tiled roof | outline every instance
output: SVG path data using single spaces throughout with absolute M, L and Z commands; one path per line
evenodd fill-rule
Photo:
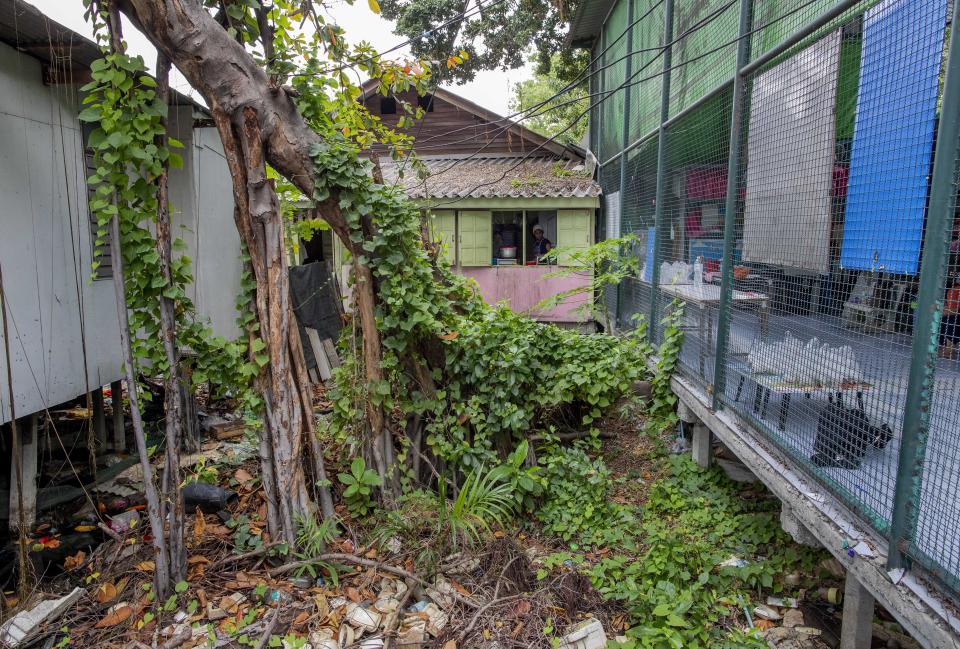
M 409 165 L 393 162 L 382 163 L 385 181 L 396 182 L 401 168 L 404 174 L 399 183 L 411 198 L 521 198 L 596 197 L 600 195 L 600 187 L 585 170 L 582 163 L 550 157 L 525 159 L 521 156 L 500 156 L 502 157 L 444 158 L 422 159 L 429 174 L 425 179 L 418 178 L 415 170 Z

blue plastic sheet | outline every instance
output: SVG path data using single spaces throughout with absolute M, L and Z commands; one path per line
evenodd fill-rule
M 937 105 L 938 84 L 946 16 L 946 0 L 886 0 L 865 14 L 859 90 L 840 263 L 843 268 L 916 274 L 918 270 L 927 198 Z
M 646 258 L 646 263 L 643 268 L 642 281 L 649 283 L 652 283 L 652 275 L 655 250 L 655 241 L 656 227 L 647 227 L 647 237 L 645 250 Z

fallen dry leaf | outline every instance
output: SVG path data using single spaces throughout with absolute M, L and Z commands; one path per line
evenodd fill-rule
M 195 511 L 195 516 L 193 532 L 194 545 L 199 545 L 202 540 L 206 526 L 205 518 L 203 513 L 199 507 Z
M 451 578 L 449 581 L 453 588 L 462 595 L 469 598 L 472 593 L 454 579 Z
M 761 619 L 756 619 L 754 626 L 761 630 L 767 630 L 775 627 L 776 625 L 775 623 L 769 620 Z
M 521 617 L 526 616 L 530 612 L 531 606 L 529 600 L 525 599 L 521 599 L 514 605 L 512 614 L 516 617 Z
M 443 645 L 443 649 L 457 649 L 457 645 L 455 640 L 452 639 L 448 641 Z
M 116 626 L 128 620 L 133 615 L 133 607 L 126 603 L 119 603 L 110 609 L 105 617 L 100 620 L 93 628 L 107 628 Z
M 351 601 L 355 603 L 359 603 L 362 599 L 358 589 L 354 587 L 348 587 L 344 589 L 346 595 Z
M 64 568 L 68 571 L 73 570 L 82 566 L 86 558 L 86 554 L 82 549 L 74 555 L 67 557 L 64 562 Z
M 117 595 L 117 588 L 113 583 L 107 582 L 99 585 L 95 592 L 95 598 L 100 604 L 104 604 L 114 599 Z
M 205 531 L 219 538 L 230 536 L 232 532 L 230 529 L 223 525 L 215 524 L 207 525 L 206 524 Z
M 235 472 L 234 477 L 239 484 L 247 485 L 252 482 L 253 482 L 254 478 L 249 472 L 242 468 L 240 468 Z
M 135 568 L 141 571 L 148 572 L 153 572 L 155 569 L 155 561 L 143 561 L 135 564 Z
M 200 555 L 193 555 L 187 558 L 187 565 L 204 564 L 208 564 L 212 561 L 210 559 L 204 556 Z
M 461 334 L 457 331 L 452 331 L 448 333 L 440 336 L 441 339 L 445 341 L 451 341 L 456 339 Z M 447 649 L 445 644 L 444 649 Z
M 310 618 L 309 614 L 305 611 L 299 613 L 293 621 L 293 626 L 300 626 L 306 622 Z

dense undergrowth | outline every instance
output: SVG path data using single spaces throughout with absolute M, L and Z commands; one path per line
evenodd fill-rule
M 395 510 L 376 512 L 371 528 L 381 545 L 399 541 L 403 546 L 420 548 L 414 564 L 426 571 L 440 566 L 444 556 L 492 538 L 495 527 L 505 529 L 508 536 L 535 539 L 539 550 L 537 578 L 542 585 L 568 571 L 584 575 L 613 611 L 621 611 L 626 621 L 626 640 L 614 645 L 626 649 L 672 647 L 766 647 L 766 643 L 747 622 L 744 610 L 762 602 L 761 594 L 794 594 L 783 586 L 783 576 L 792 573 L 814 575 L 823 553 L 795 545 L 779 526 L 779 502 L 760 487 L 731 483 L 719 469 L 702 470 L 687 456 L 668 456 L 661 443 L 643 473 L 658 475 L 645 485 L 643 505 L 612 497 L 618 483 L 644 479 L 613 475 L 601 457 L 587 451 L 584 443 L 571 447 L 549 444 L 539 449 L 538 465 L 526 475 L 538 487 L 531 518 L 523 515 L 523 498 L 496 477 L 485 487 L 500 486 L 492 494 L 482 485 L 464 498 L 448 501 L 429 491 L 416 491 L 402 497 Z M 546 629 L 545 642 L 562 634 L 560 629 Z

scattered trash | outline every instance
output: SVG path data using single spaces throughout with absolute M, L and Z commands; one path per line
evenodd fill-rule
M 386 543 L 386 547 L 388 551 L 394 554 L 399 554 L 402 549 L 402 545 L 400 540 L 396 537 L 391 537 Z
M 838 605 L 842 603 L 843 599 L 843 592 L 840 588 L 831 587 L 829 588 L 821 588 L 816 591 L 819 598 L 826 601 L 831 604 Z
M 345 619 L 356 628 L 368 632 L 375 631 L 379 626 L 382 617 L 379 612 L 364 608 L 357 604 L 350 604 L 346 610 Z
M 733 555 L 731 555 L 728 559 L 717 565 L 720 567 L 732 567 L 739 568 L 746 567 L 750 563 L 747 561 L 739 558 Z
M 802 579 L 801 575 L 797 572 L 793 572 L 784 576 L 783 581 L 784 585 L 791 587 L 797 587 L 802 583 Z
M 426 615 L 426 629 L 429 634 L 435 637 L 439 636 L 442 631 L 449 622 L 449 616 L 434 603 L 430 603 L 422 609 L 421 615 Z
M 566 634 L 560 639 L 559 649 L 603 649 L 607 643 L 607 637 L 601 622 L 595 618 L 590 618 L 570 628 Z
M 764 619 L 774 621 L 779 620 L 783 617 L 776 610 L 766 605 L 761 604 L 754 607 L 753 612 L 754 616 Z
M 805 624 L 803 613 L 798 609 L 792 608 L 784 612 L 782 625 L 786 627 L 803 627 Z
M 28 611 L 22 611 L 6 622 L 0 628 L 0 640 L 6 646 L 12 648 L 17 647 L 34 636 L 42 626 L 58 618 L 78 600 L 84 591 L 78 587 L 62 598 L 47 600 L 41 602 Z
M 894 585 L 899 584 L 905 574 L 905 569 L 901 568 L 898 568 L 891 570 L 887 573 Z
M 120 534 L 124 534 L 136 528 L 140 522 L 140 517 L 137 510 L 129 510 L 112 516 L 110 522 L 110 528 L 114 531 Z
M 794 609 L 798 607 L 798 603 L 795 598 L 787 597 L 786 598 L 769 596 L 766 601 L 766 605 L 782 608 L 792 608 Z
M 198 506 L 204 513 L 215 513 L 221 510 L 227 509 L 229 503 L 238 497 L 236 493 L 218 486 L 199 482 L 193 482 L 183 487 L 181 491 L 183 496 L 186 510 L 192 512 Z
M 432 588 L 426 588 L 426 592 L 430 599 L 431 599 L 443 609 L 449 609 L 453 606 L 455 599 L 454 594 L 456 591 L 450 581 L 440 575 L 436 579 Z

